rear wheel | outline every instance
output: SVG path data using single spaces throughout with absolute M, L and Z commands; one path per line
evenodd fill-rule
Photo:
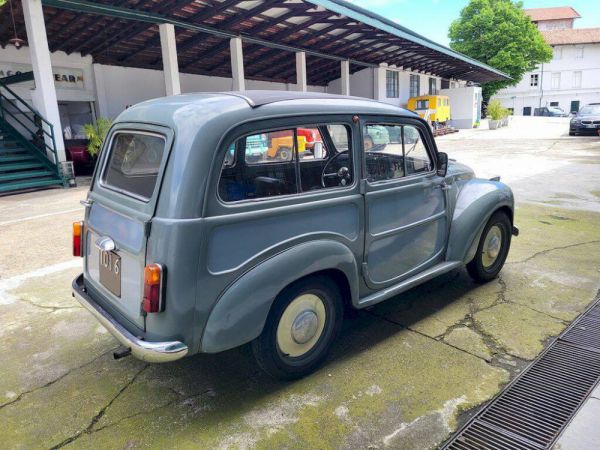
M 340 290 L 332 280 L 326 277 L 311 277 L 299 281 L 286 288 L 277 298 L 270 312 L 262 333 L 252 344 L 253 353 L 260 367 L 273 377 L 287 380 L 301 377 L 315 370 L 324 360 L 341 328 L 343 309 Z
M 501 270 L 506 260 L 510 246 L 512 225 L 508 215 L 502 211 L 498 211 L 492 215 L 484 229 L 474 259 L 467 264 L 467 269 L 472 278 L 479 282 L 487 282 L 495 278 Z

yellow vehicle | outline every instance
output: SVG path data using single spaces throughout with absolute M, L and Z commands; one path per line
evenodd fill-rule
M 425 119 L 434 126 L 445 124 L 451 117 L 449 97 L 441 95 L 422 95 L 424 96 L 412 97 L 408 100 L 407 109 L 418 113 L 420 117 Z
M 289 161 L 292 159 L 293 151 L 293 141 L 294 137 L 290 135 L 286 136 L 272 137 L 270 145 L 268 149 L 267 156 L 269 158 L 276 158 L 282 161 Z M 298 153 L 301 155 L 305 153 L 307 140 L 305 136 L 297 136 L 298 142 Z

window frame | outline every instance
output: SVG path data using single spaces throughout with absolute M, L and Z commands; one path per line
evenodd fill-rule
M 420 94 L 420 75 L 416 74 L 410 74 L 409 77 L 409 96 L 410 98 L 414 97 L 418 97 Z M 416 89 L 416 91 L 413 95 L 413 80 L 416 80 L 416 85 L 414 86 Z
M 573 88 L 577 89 L 582 87 L 582 70 L 577 70 L 572 72 L 572 87 Z M 576 84 L 575 80 L 579 80 Z
M 530 87 L 539 87 L 539 74 L 537 73 L 530 75 Z
M 551 75 L 551 89 L 554 90 L 560 90 L 561 80 L 561 72 L 552 72 Z M 557 80 L 556 87 L 553 85 L 555 84 L 554 81 Z
M 437 149 L 427 133 L 426 129 L 420 121 L 408 118 L 404 118 L 396 122 L 391 118 L 384 119 L 380 121 L 375 118 L 369 118 L 361 121 L 360 126 L 360 153 L 362 173 L 362 178 L 367 185 L 375 187 L 390 184 L 396 184 L 405 182 L 407 180 L 413 180 L 428 177 L 437 173 Z M 366 152 L 364 148 L 364 131 L 368 125 L 377 126 L 402 126 L 402 140 L 404 140 L 404 126 L 413 126 L 419 133 L 423 142 L 427 153 L 432 163 L 432 170 L 428 172 L 416 173 L 406 175 L 406 161 L 403 159 L 404 172 L 404 176 L 401 177 L 375 181 L 372 182 L 368 180 L 368 173 L 366 165 Z M 404 159 L 404 142 L 403 143 L 403 157 Z
M 256 122 L 247 122 L 235 127 L 234 131 L 229 133 L 219 144 L 212 166 L 217 175 L 208 177 L 212 182 L 218 206 L 227 208 L 283 201 L 294 199 L 303 199 L 310 196 L 319 195 L 325 195 L 338 191 L 349 191 L 355 189 L 358 183 L 360 171 L 356 164 L 356 144 L 354 138 L 356 132 L 350 118 L 343 120 L 316 120 L 306 121 L 306 115 L 296 121 L 282 125 L 273 125 L 269 126 L 268 122 L 276 122 L 291 118 L 276 118 L 270 121 L 262 119 Z M 221 198 L 219 187 L 226 153 L 231 144 L 250 135 L 289 130 L 294 128 L 294 159 L 286 163 L 293 162 L 296 168 L 296 193 L 231 201 Z M 350 161 L 353 177 L 352 183 L 345 186 L 324 187 L 318 190 L 302 191 L 302 184 L 300 170 L 301 162 L 298 157 L 297 142 L 297 128 L 326 127 L 330 125 L 343 125 L 349 133 L 348 137 Z M 232 169 L 239 161 L 237 143 L 235 149 L 234 165 L 227 166 Z M 252 130 L 241 131 L 245 126 L 252 126 Z M 321 136 L 325 141 L 330 139 L 329 132 L 327 137 Z M 259 163 L 249 165 L 255 167 L 261 163 Z M 312 162 L 305 159 L 306 163 Z
M 136 200 L 145 204 L 149 204 L 156 195 L 161 183 L 160 182 L 161 174 L 163 173 L 170 147 L 170 140 L 167 135 L 157 131 L 151 130 L 144 130 L 133 128 L 118 128 L 111 131 L 106 147 L 103 146 L 102 153 L 106 154 L 103 159 L 97 178 L 97 184 L 100 188 L 105 189 Z M 157 178 L 152 193 L 149 197 L 145 197 L 113 185 L 106 182 L 107 171 L 109 162 L 113 155 L 112 149 L 115 137 L 120 134 L 131 134 L 148 135 L 162 139 L 164 145 L 161 160 L 157 172 Z
M 386 70 L 386 98 L 400 98 L 400 77 L 398 71 L 390 70 Z M 391 88 L 391 96 L 390 93 L 390 86 Z

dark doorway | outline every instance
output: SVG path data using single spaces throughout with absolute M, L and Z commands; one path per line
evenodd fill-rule
M 576 113 L 579 111 L 580 105 L 580 101 L 571 101 L 570 112 L 575 113 Z
M 531 114 L 531 107 L 524 107 L 523 110 L 523 115 L 526 116 L 530 116 Z

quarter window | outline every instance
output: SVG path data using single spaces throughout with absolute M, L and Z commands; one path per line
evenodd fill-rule
M 433 167 L 432 162 L 425 146 L 420 132 L 416 127 L 409 125 L 367 124 L 363 130 L 364 152 L 366 163 L 367 178 L 369 182 L 374 182 L 401 178 L 413 174 L 430 172 Z
M 351 142 L 349 128 L 344 125 L 333 124 L 305 126 L 280 130 L 266 130 L 253 133 L 240 138 L 230 145 L 225 153 L 219 184 L 219 195 L 225 202 L 231 202 L 295 194 L 352 184 L 353 178 L 349 141 Z

